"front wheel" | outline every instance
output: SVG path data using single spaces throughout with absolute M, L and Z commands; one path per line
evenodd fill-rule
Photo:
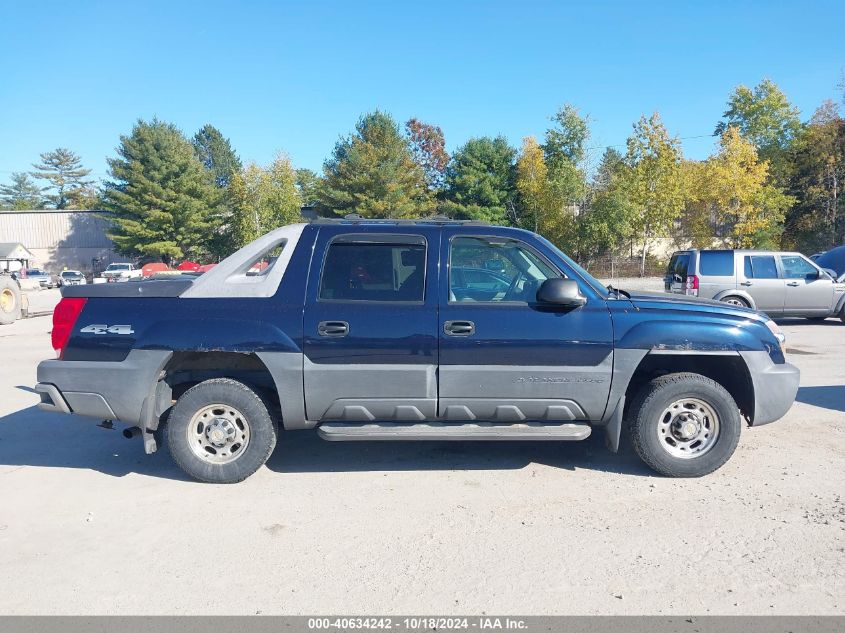
M 244 480 L 258 470 L 268 459 L 276 444 L 277 428 L 264 399 L 243 383 L 227 378 L 207 380 L 192 387 L 181 396 L 172 410 L 167 423 L 167 443 L 172 456 L 183 471 L 195 479 L 213 483 L 234 483 Z
M 735 450 L 739 440 L 742 425 L 737 405 L 729 393 L 720 385 L 711 379 L 695 373 L 675 373 L 656 378 L 643 387 L 631 403 L 629 428 L 633 447 L 642 460 L 657 472 L 670 477 L 699 477 L 713 472 L 726 463 Z

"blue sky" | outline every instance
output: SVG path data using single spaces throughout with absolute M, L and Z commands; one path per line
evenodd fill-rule
M 63 145 L 75 150 L 99 178 L 106 174 L 106 160 L 136 119 L 157 117 L 175 123 L 189 135 L 208 122 L 228 136 L 244 161 L 268 162 L 281 149 L 299 166 L 319 169 L 340 135 L 348 133 L 361 113 L 379 107 L 402 121 L 415 117 L 442 126 L 450 151 L 473 136 L 503 134 L 517 147 L 524 135 L 541 136 L 556 108 L 568 101 L 592 118 L 592 147 L 623 144 L 638 116 L 658 109 L 672 134 L 687 138 L 683 143 L 686 156 L 703 159 L 712 149 L 711 133 L 733 87 L 771 77 L 808 118 L 824 98 L 842 98 L 837 86 L 845 67 L 845 2 L 570 2 L 247 2 L 31 2 L 0 0 L 0 181 L 8 181 L 10 171 L 27 170 L 41 152 Z

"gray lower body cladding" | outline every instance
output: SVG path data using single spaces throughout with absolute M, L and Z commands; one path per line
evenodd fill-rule
M 754 391 L 754 415 L 750 425 L 759 426 L 773 422 L 783 417 L 793 404 L 799 387 L 800 373 L 798 368 L 788 363 L 778 364 L 773 363 L 767 352 L 757 351 L 753 352 L 739 352 L 745 362 L 752 380 Z
M 37 372 L 38 384 L 35 389 L 41 395 L 42 401 L 38 406 L 43 410 L 70 413 L 101 419 L 113 419 L 132 425 L 140 425 L 155 397 L 159 374 L 170 357 L 172 352 L 161 350 L 133 350 L 122 362 L 109 362 L 49 360 L 40 363 Z

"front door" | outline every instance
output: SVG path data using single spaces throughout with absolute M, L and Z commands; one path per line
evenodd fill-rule
M 320 227 L 309 277 L 304 323 L 304 383 L 307 419 L 317 421 L 417 421 L 436 418 L 438 345 L 437 332 L 437 277 L 439 250 L 439 231 L 424 227 L 409 227 L 407 234 L 385 233 L 370 229 L 344 235 L 342 226 Z
M 612 323 L 604 300 L 591 291 L 585 306 L 574 309 L 553 309 L 536 305 L 536 291 L 545 279 L 566 274 L 542 252 L 542 246 L 504 237 L 446 228 L 441 243 L 441 266 L 439 332 L 440 340 L 439 415 L 444 421 L 482 420 L 499 422 L 589 420 L 600 419 L 606 409 L 612 372 Z
M 746 290 L 754 300 L 757 309 L 773 316 L 782 316 L 785 297 L 785 281 L 779 275 L 774 255 L 762 255 L 744 255 L 743 271 L 738 280 L 739 288 Z
M 801 255 L 780 255 L 786 290 L 784 309 L 784 316 L 794 315 L 798 316 L 813 315 L 826 315 L 830 313 L 833 307 L 833 281 L 825 275 L 821 275 L 819 270 Z

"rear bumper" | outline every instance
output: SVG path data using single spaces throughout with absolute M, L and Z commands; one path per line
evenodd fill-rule
M 784 416 L 791 407 L 795 399 L 799 387 L 800 373 L 798 368 L 788 363 L 780 364 L 774 364 L 767 352 L 741 352 L 749 371 L 754 388 L 754 414 L 750 425 L 759 426 L 773 422 Z
M 160 373 L 172 352 L 160 350 L 132 350 L 125 360 L 118 362 L 104 362 L 51 360 L 40 362 L 37 372 L 38 382 L 34 390 L 42 397 L 38 407 L 45 411 L 76 414 L 101 419 L 117 420 L 132 425 L 138 425 L 145 415 L 149 415 Z

